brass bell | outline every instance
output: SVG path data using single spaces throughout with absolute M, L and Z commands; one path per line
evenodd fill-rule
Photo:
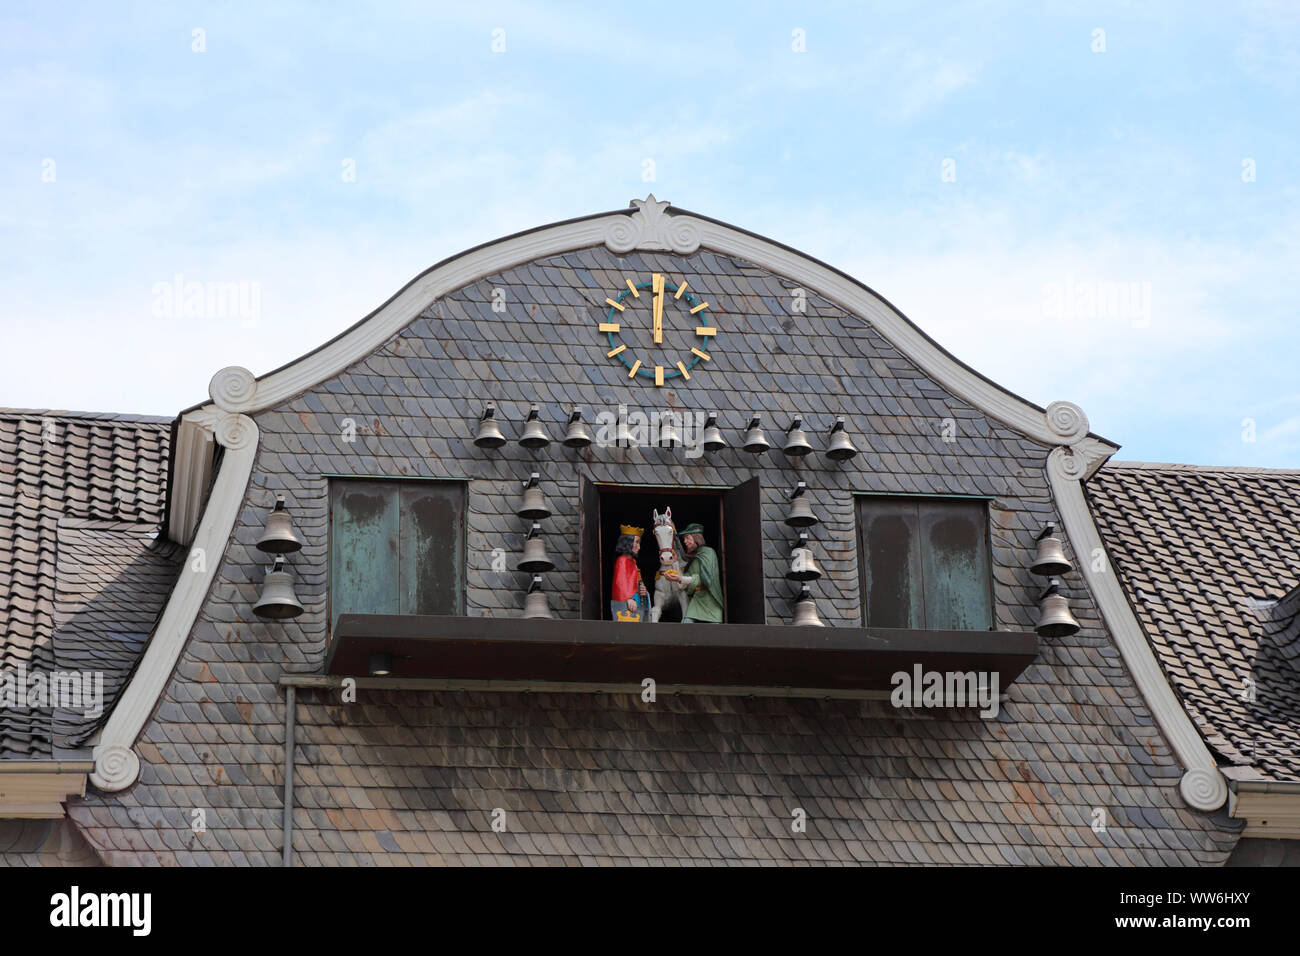
M 1032 573 L 1046 577 L 1056 577 L 1072 570 L 1072 565 L 1065 555 L 1061 539 L 1054 536 L 1054 522 L 1048 522 L 1038 537 L 1035 558 L 1031 568 Z
M 520 517 L 531 520 L 537 520 L 549 517 L 552 513 L 546 503 L 540 485 L 539 473 L 532 473 L 529 478 L 524 484 L 524 489 L 520 506 L 516 513 Z
M 285 508 L 285 497 L 277 494 L 274 508 L 267 519 L 262 537 L 258 540 L 256 547 L 265 553 L 284 554 L 299 551 L 303 545 L 293 529 L 291 518 Z
M 841 461 L 853 458 L 858 452 L 850 439 L 846 430 L 844 416 L 838 416 L 830 434 L 826 456 L 832 460 Z
M 786 432 L 786 438 L 782 450 L 787 456 L 796 457 L 802 457 L 812 452 L 812 448 L 802 427 L 802 420 L 801 416 L 795 416 Z
M 540 524 L 534 523 L 525 542 L 523 557 L 517 566 L 518 570 L 529 572 L 539 572 L 552 570 L 554 565 L 547 556 L 544 540 L 541 535 Z
M 702 445 L 707 452 L 714 452 L 727 447 L 727 443 L 718 427 L 716 413 L 711 412 L 708 416 L 703 433 Z
M 304 608 L 298 600 L 294 592 L 292 575 L 284 569 L 285 559 L 277 555 L 271 570 L 265 576 L 262 592 L 257 604 L 253 608 L 255 614 L 261 618 L 277 620 L 293 618 L 304 613 Z
M 1080 631 L 1080 625 L 1070 612 L 1069 603 L 1066 597 L 1060 593 L 1060 580 L 1052 577 L 1048 587 L 1040 597 L 1041 616 L 1035 628 L 1037 634 L 1045 638 L 1067 637 Z
M 540 419 L 540 412 L 538 403 L 532 403 L 523 432 L 519 440 L 519 444 L 526 449 L 534 450 L 546 447 L 550 443 L 550 439 Z
M 499 425 L 495 418 L 495 407 L 493 403 L 488 403 L 481 417 L 474 443 L 477 447 L 493 449 L 502 447 L 507 441 L 500 429 Z
M 762 430 L 760 420 L 762 416 L 758 413 L 754 413 L 747 428 L 743 447 L 745 451 L 757 454 L 767 452 L 771 447 Z
M 578 449 L 584 448 L 592 444 L 594 439 L 589 428 L 582 420 L 581 406 L 573 406 L 563 442 L 566 447 Z
M 791 555 L 791 565 L 786 574 L 787 579 L 799 581 L 806 581 L 815 580 L 821 577 L 821 573 L 815 563 L 813 553 L 808 546 L 808 537 L 807 532 L 801 530 L 799 539 L 792 548 Z
M 682 442 L 675 424 L 675 417 L 660 416 L 658 443 L 661 447 L 674 448 Z
M 807 527 L 818 524 L 820 520 L 811 509 L 806 493 L 806 482 L 799 481 L 791 495 L 790 507 L 785 520 L 786 525 L 792 527 Z
M 526 596 L 523 617 L 527 619 L 551 619 L 553 616 L 550 610 L 546 593 L 542 589 L 542 579 L 540 575 L 534 575 Z
M 798 626 L 825 626 L 818 616 L 815 602 L 812 598 L 809 588 L 805 583 L 802 587 L 794 608 L 793 625 Z

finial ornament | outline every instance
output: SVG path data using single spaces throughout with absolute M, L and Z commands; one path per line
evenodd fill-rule
M 628 215 L 611 216 L 605 228 L 604 242 L 609 249 L 617 254 L 623 254 L 637 249 L 667 251 L 685 255 L 695 252 L 700 247 L 701 235 L 697 222 L 690 216 L 668 214 L 670 202 L 657 200 L 651 193 L 645 200 L 631 200 L 630 207 L 636 211 Z

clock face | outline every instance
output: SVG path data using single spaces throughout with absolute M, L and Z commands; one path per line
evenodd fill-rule
M 709 348 L 718 331 L 709 314 L 710 304 L 689 290 L 687 281 L 674 282 L 662 273 L 654 273 L 647 279 L 643 276 L 625 276 L 625 288 L 604 300 L 609 310 L 597 329 L 607 335 L 610 348 L 606 356 L 618 359 L 627 370 L 628 378 L 652 380 L 657 387 L 674 378 L 689 381 L 696 366 L 710 361 Z

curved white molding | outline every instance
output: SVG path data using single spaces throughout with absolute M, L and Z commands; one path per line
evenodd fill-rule
M 94 749 L 95 769 L 89 780 L 104 791 L 122 790 L 135 782 L 139 772 L 139 759 L 131 748 L 164 689 L 188 637 L 222 559 L 250 477 L 257 447 L 258 428 L 251 418 L 209 405 L 185 416 L 183 420 L 212 434 L 227 450 L 197 530 L 193 544 L 144 655 L 107 722 Z
M 254 406 L 257 387 L 257 380 L 249 370 L 238 366 L 231 366 L 220 370 L 214 374 L 209 384 L 209 393 L 212 400 L 220 409 L 229 412 L 242 412 Z
M 1047 469 L 1058 511 L 1091 592 L 1141 694 L 1185 770 L 1180 785 L 1181 796 L 1193 809 L 1215 811 L 1228 799 L 1227 783 L 1193 723 L 1171 688 L 1108 560 L 1099 571 L 1090 556 L 1106 553 L 1083 492 L 1081 481 L 1088 469 L 1081 456 L 1070 455 L 1063 447 L 1052 450 Z

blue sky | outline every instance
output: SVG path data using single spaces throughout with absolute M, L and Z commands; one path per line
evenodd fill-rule
M 252 4 L 3 4 L 0 21 L 0 405 L 169 414 L 202 399 L 213 371 L 237 363 L 261 374 L 309 350 L 358 320 L 427 266 L 472 245 L 541 223 L 622 207 L 647 193 L 786 242 L 861 278 L 966 363 L 1034 402 L 1077 401 L 1100 433 L 1123 445 L 1119 458 L 1300 468 L 1300 329 L 1295 302 L 1300 259 L 1300 4 L 1046 4 L 1029 13 L 1010 5 L 714 5 Z M 167 313 L 157 288 L 182 281 L 239 284 L 257 295 L 256 319 Z

